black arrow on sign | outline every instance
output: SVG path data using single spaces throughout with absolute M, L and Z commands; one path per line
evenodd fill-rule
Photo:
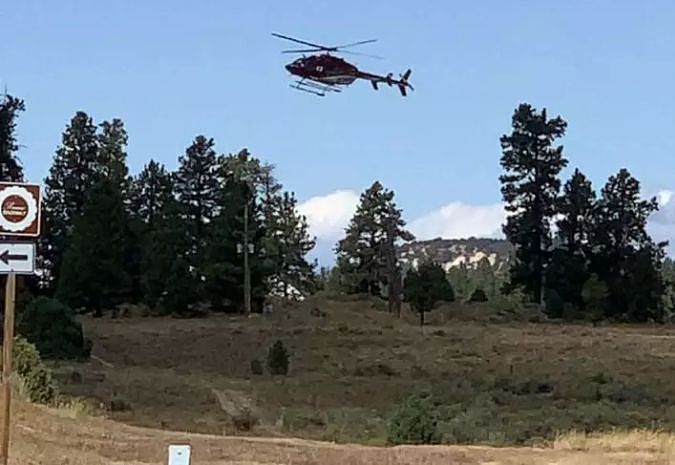
M 8 265 L 10 261 L 24 261 L 28 260 L 28 255 L 11 254 L 10 255 L 9 250 L 6 250 L 0 254 L 0 261 Z

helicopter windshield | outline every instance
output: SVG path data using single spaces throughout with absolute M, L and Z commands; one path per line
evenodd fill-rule
M 304 67 L 304 59 L 302 58 L 297 58 L 292 64 L 297 67 Z

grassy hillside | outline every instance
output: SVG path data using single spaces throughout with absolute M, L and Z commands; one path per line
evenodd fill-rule
M 380 445 L 386 442 L 388 421 L 398 404 L 410 394 L 427 390 L 437 402 L 442 440 L 446 443 L 499 445 L 546 444 L 565 431 L 606 431 L 615 427 L 675 430 L 675 386 L 672 375 L 675 371 L 675 327 L 622 326 L 598 327 L 575 325 L 488 322 L 495 319 L 487 307 L 448 306 L 437 311 L 422 334 L 412 313 L 400 321 L 383 311 L 379 303 L 311 299 L 294 307 L 276 308 L 275 314 L 250 318 L 219 316 L 193 320 L 134 318 L 84 320 L 86 334 L 94 340 L 93 360 L 84 364 L 59 364 L 56 370 L 67 394 L 86 397 L 94 410 L 105 409 L 110 418 L 133 425 L 190 432 L 267 436 L 292 436 L 312 439 Z M 277 340 L 281 340 L 291 352 L 289 376 L 254 375 L 251 371 L 251 361 L 258 358 L 265 367 L 268 348 Z M 465 316 L 473 311 L 478 316 L 470 321 Z

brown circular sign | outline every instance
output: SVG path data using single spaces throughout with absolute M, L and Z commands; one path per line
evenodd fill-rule
M 6 220 L 17 223 L 23 221 L 28 214 L 28 205 L 25 199 L 17 195 L 11 195 L 5 198 L 0 207 L 2 214 Z

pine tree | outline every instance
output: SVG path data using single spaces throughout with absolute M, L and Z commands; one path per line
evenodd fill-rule
M 380 285 L 387 283 L 387 275 L 392 273 L 387 268 L 387 243 L 394 243 L 398 240 L 408 241 L 413 239 L 413 235 L 404 229 L 405 223 L 401 218 L 401 211 L 397 209 L 393 201 L 394 192 L 386 189 L 377 181 L 360 196 L 360 202 L 355 213 L 346 229 L 346 236 L 337 244 L 337 265 L 349 293 L 367 293 L 377 296 L 380 292 Z M 387 228 L 391 230 L 388 234 Z
M 183 223 L 186 233 L 189 246 L 189 254 L 186 258 L 192 267 L 200 263 L 207 240 L 207 231 L 208 225 L 217 212 L 220 184 L 218 173 L 218 158 L 214 149 L 214 141 L 199 134 L 187 149 L 184 155 L 179 158 L 179 167 L 175 176 L 174 186 L 177 197 L 183 206 L 185 216 Z
M 593 228 L 594 212 L 596 197 L 591 182 L 576 168 L 573 175 L 566 183 L 563 189 L 563 194 L 558 201 L 558 214 L 563 216 L 557 223 L 560 246 L 573 255 L 579 254 L 585 257 L 589 255 L 588 244 L 589 238 Z
M 173 199 L 173 187 L 171 175 L 166 169 L 164 165 L 157 162 L 152 159 L 144 166 L 142 171 L 133 179 L 131 187 L 131 205 L 132 213 L 146 225 L 151 226 L 156 218 L 167 203 Z
M 62 144 L 57 150 L 48 176 L 45 180 L 44 229 L 40 239 L 39 246 L 45 285 L 53 291 L 57 284 L 64 254 L 69 245 L 74 224 L 88 200 L 91 189 L 102 177 L 103 170 L 99 152 L 99 140 L 92 119 L 84 112 L 78 111 L 71 120 L 62 136 Z
M 443 301 L 450 302 L 454 300 L 454 292 L 452 287 L 446 276 L 445 272 L 440 264 L 424 262 L 416 270 L 412 270 L 407 273 L 404 283 L 404 292 L 405 298 L 414 310 L 419 313 L 420 319 L 420 326 L 424 326 L 424 317 L 425 313 L 431 311 L 439 301 Z
M 561 217 L 557 222 L 557 247 L 552 252 L 549 265 L 546 274 L 547 287 L 555 291 L 557 295 L 561 300 L 563 308 L 566 302 L 579 312 L 583 311 L 583 303 L 582 292 L 584 284 L 589 277 L 588 267 L 591 255 L 591 245 L 589 241 L 593 229 L 595 205 L 595 193 L 592 188 L 592 184 L 577 168 L 571 177 L 564 185 L 563 193 L 558 202 L 558 213 Z M 556 318 L 564 315 L 549 308 L 548 315 Z
M 16 155 L 19 148 L 15 135 L 16 127 L 16 120 L 20 112 L 26 111 L 24 101 L 10 95 L 4 95 L 2 100 L 0 100 L 0 181 L 23 182 L 23 169 Z
M 198 279 L 188 262 L 182 254 L 174 258 L 168 271 L 166 285 L 166 289 L 159 301 L 163 313 L 168 314 L 172 314 L 179 317 L 187 317 L 200 316 L 202 313 L 197 310 L 197 306 L 199 298 L 198 287 Z
M 314 247 L 316 242 L 315 238 L 309 238 L 307 219 L 297 212 L 297 202 L 294 193 L 284 192 L 283 194 L 271 199 L 274 202 L 270 209 L 270 217 L 266 219 L 267 225 L 266 246 L 271 252 L 267 254 L 274 263 L 274 273 L 272 278 L 280 288 L 281 293 L 284 298 L 290 297 L 290 288 L 294 289 L 302 294 L 313 291 L 314 283 L 314 267 L 306 260 L 306 256 Z
M 549 259 L 549 249 L 551 245 L 550 223 L 556 209 L 556 203 L 560 187 L 559 172 L 567 165 L 562 146 L 553 147 L 553 142 L 565 134 L 567 123 L 559 117 L 549 119 L 545 108 L 539 114 L 530 104 L 521 104 L 514 112 L 512 120 L 512 134 L 502 136 L 500 140 L 503 152 L 500 163 L 505 172 L 499 179 L 502 184 L 502 193 L 509 215 L 503 229 L 507 238 L 516 248 L 516 260 L 510 271 L 510 281 L 506 287 L 507 292 L 521 285 L 536 303 L 541 301 L 545 270 Z
M 177 259 L 184 256 L 187 249 L 186 238 L 181 221 L 183 215 L 181 210 L 182 206 L 177 200 L 169 197 L 152 216 L 152 227 L 146 230 L 142 263 L 142 277 L 143 301 L 149 308 L 157 310 L 160 306 L 160 302 L 163 295 L 174 291 L 170 287 L 170 274 L 173 266 Z M 196 286 L 189 290 L 189 295 L 197 295 L 196 281 L 188 280 L 188 284 Z M 170 312 L 174 311 L 176 307 L 169 305 L 169 309 L 161 309 Z M 182 264 L 175 265 L 180 268 Z M 180 288 L 185 288 L 183 283 Z
M 386 213 L 382 218 L 382 225 L 383 235 L 380 254 L 384 263 L 384 281 L 387 287 L 388 309 L 390 313 L 395 313 L 400 319 L 401 313 L 402 281 L 402 269 L 398 254 L 397 247 L 399 239 L 405 241 L 410 241 L 414 240 L 413 234 L 404 229 L 405 223 L 401 217 L 401 212 L 392 201 L 388 203 Z
M 591 268 L 607 285 L 609 292 L 608 316 L 644 320 L 652 315 L 659 303 L 663 289 L 660 269 L 666 243 L 655 244 L 646 230 L 648 217 L 659 208 L 656 199 L 642 200 L 640 196 L 640 182 L 632 177 L 627 169 L 621 169 L 616 175 L 610 176 L 597 203 L 595 214 L 594 228 L 592 234 L 593 254 Z
M 72 239 L 65 253 L 56 295 L 57 299 L 74 308 L 83 308 L 91 311 L 100 316 L 104 310 L 112 309 L 118 305 L 127 301 L 131 285 L 127 262 L 129 245 L 128 218 L 119 187 L 112 179 L 104 178 L 92 187 L 90 196 L 84 206 L 82 215 L 76 219 Z
M 105 121 L 100 124 L 101 132 L 98 136 L 99 146 L 99 157 L 102 168 L 102 175 L 110 179 L 118 185 L 125 203 L 128 201 L 131 180 L 128 173 L 126 148 L 128 141 L 128 137 L 123 122 L 116 118 L 111 121 Z
M 221 203 L 218 216 L 214 218 L 208 246 L 206 250 L 205 285 L 205 295 L 216 310 L 243 311 L 244 295 L 244 271 L 243 248 L 245 243 L 244 236 L 244 205 L 248 202 L 248 228 L 249 260 L 252 300 L 261 303 L 267 292 L 266 281 L 271 269 L 265 255 L 263 245 L 266 232 L 262 225 L 263 215 L 261 205 L 257 203 L 250 183 L 231 176 L 226 182 L 221 193 Z

